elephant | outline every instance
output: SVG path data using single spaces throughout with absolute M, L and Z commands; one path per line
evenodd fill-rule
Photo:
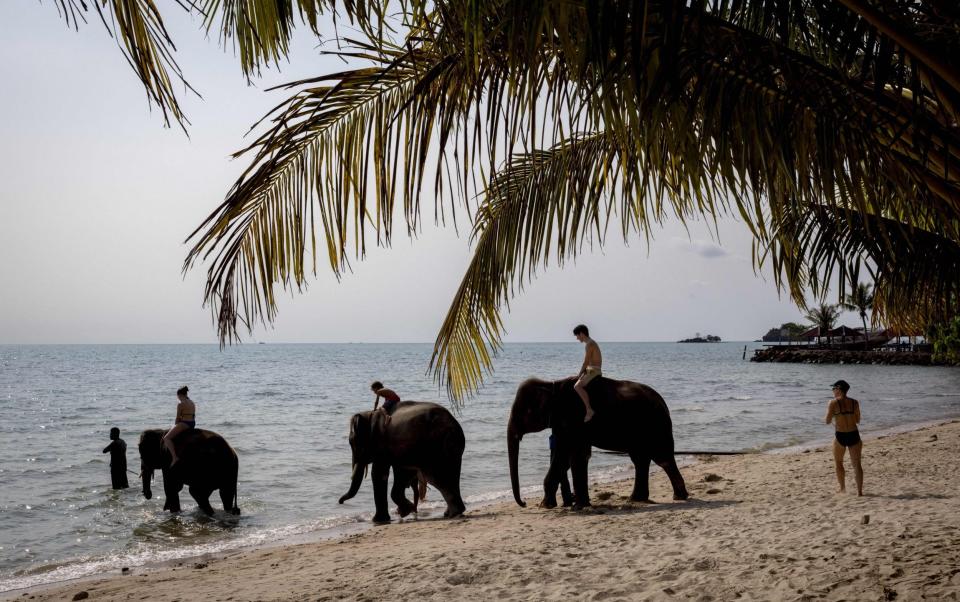
M 631 498 L 636 501 L 649 501 L 649 464 L 651 459 L 664 469 L 670 479 L 676 500 L 688 499 L 688 495 L 683 478 L 675 461 L 671 418 L 665 401 L 655 390 L 644 384 L 599 377 L 591 381 L 587 388 L 596 416 L 584 424 L 585 407 L 573 387 L 576 378 L 548 381 L 532 378 L 525 381 L 518 387 L 510 414 L 507 431 L 511 485 L 515 500 L 522 507 L 526 505 L 520 496 L 518 473 L 519 445 L 523 435 L 552 427 L 555 438 L 555 453 L 544 481 L 543 507 L 556 507 L 556 491 L 559 480 L 569 467 L 572 473 L 576 509 L 590 505 L 587 481 L 587 466 L 592 446 L 607 450 L 628 453 L 635 466 L 635 483 Z
M 162 429 L 145 430 L 141 435 L 138 445 L 141 459 L 141 476 L 143 483 L 143 493 L 147 500 L 152 498 L 151 483 L 155 469 L 162 470 L 165 498 L 164 511 L 181 512 L 179 493 L 185 484 L 201 510 L 208 515 L 215 514 L 208 497 L 218 488 L 225 511 L 235 515 L 241 514 L 237 504 L 238 457 L 234 449 L 219 434 L 206 430 L 194 428 L 177 435 L 174 442 L 179 460 L 174 466 L 170 467 L 171 455 L 162 445 L 162 438 L 166 431 Z
M 357 413 L 351 417 L 349 440 L 352 452 L 352 478 L 349 491 L 338 500 L 341 504 L 355 496 L 362 482 L 367 465 L 372 463 L 371 477 L 373 484 L 376 511 L 372 522 L 379 524 L 390 522 L 386 492 L 390 468 L 394 470 L 394 481 L 390 497 L 397 505 L 401 518 L 414 511 L 414 505 L 405 497 L 405 488 L 417 485 L 417 471 L 441 493 L 447 505 L 444 517 L 460 516 L 466 509 L 460 493 L 460 477 L 462 457 L 465 446 L 465 438 L 460 424 L 448 410 L 435 403 L 405 401 L 399 403 L 390 414 L 382 409 Z

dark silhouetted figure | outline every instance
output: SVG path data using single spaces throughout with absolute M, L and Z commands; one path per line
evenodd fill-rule
M 110 429 L 110 435 L 111 443 L 104 449 L 102 453 L 111 453 L 111 458 L 110 465 L 112 485 L 113 489 L 124 489 L 129 487 L 127 477 L 126 444 L 124 440 L 119 437 L 120 431 L 116 426 Z
M 573 497 L 570 484 L 568 479 L 568 475 L 565 469 L 559 480 L 559 485 L 561 494 L 562 504 L 564 507 L 571 506 L 573 502 Z M 552 466 L 556 459 L 557 451 L 555 437 L 552 433 L 548 440 L 550 452 L 550 462 Z M 554 488 L 554 495 L 556 490 Z

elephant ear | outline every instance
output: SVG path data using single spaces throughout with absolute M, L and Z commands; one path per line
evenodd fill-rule
M 369 412 L 362 412 L 354 415 L 351 420 L 350 443 L 354 450 L 360 450 L 369 453 L 369 448 L 372 438 L 372 424 L 371 417 Z

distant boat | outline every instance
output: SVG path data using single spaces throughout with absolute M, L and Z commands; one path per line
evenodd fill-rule
M 264 345 L 265 343 L 266 342 L 261 342 L 263 341 L 257 343 L 260 345 Z

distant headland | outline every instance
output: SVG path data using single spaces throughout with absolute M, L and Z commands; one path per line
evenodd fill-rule
M 717 343 L 721 342 L 721 337 L 709 334 L 704 337 L 700 336 L 700 333 L 696 333 L 696 335 L 694 338 L 684 339 L 677 342 L 680 343 Z

